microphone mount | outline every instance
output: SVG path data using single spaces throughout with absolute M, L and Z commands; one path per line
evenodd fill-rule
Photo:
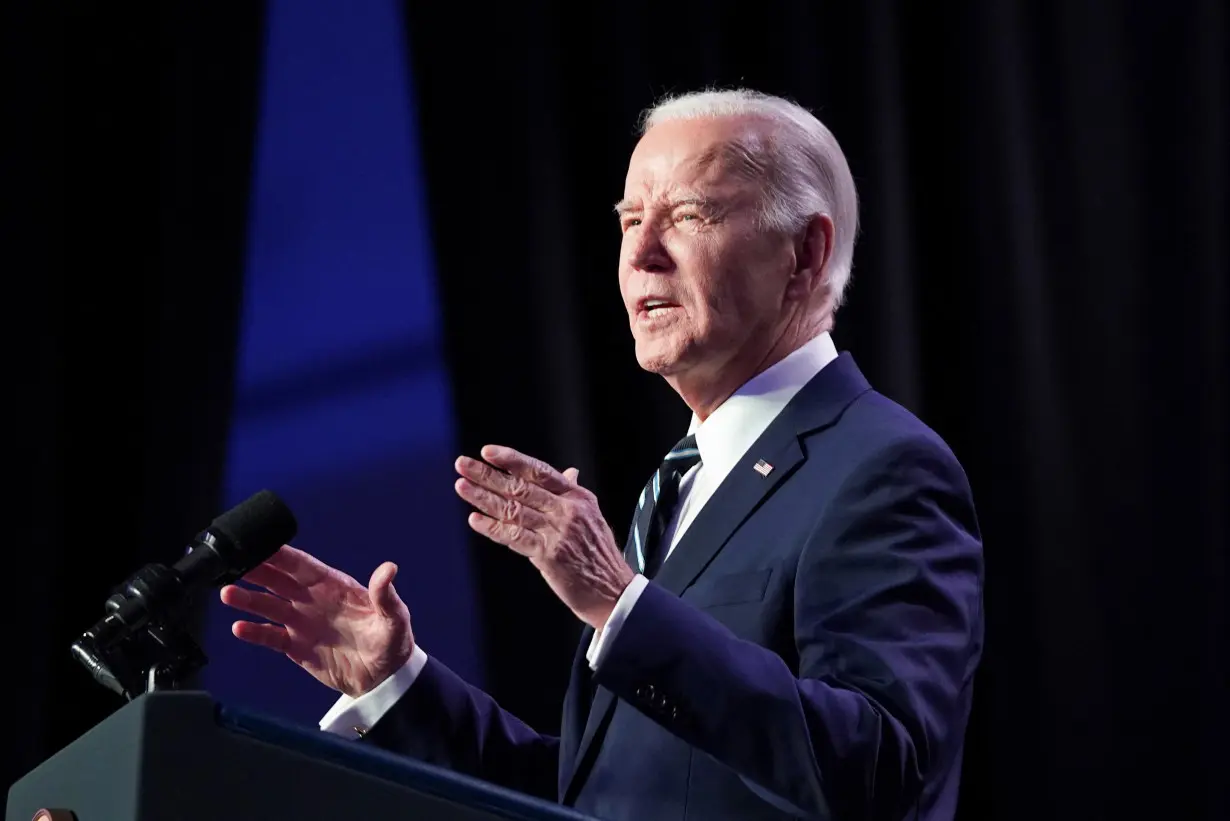
M 73 655 L 92 674 L 96 681 L 129 701 L 146 692 L 178 688 L 186 678 L 207 664 L 208 657 L 182 624 L 187 605 L 181 580 L 174 571 L 162 564 L 149 564 L 128 579 L 106 602 L 107 616 L 97 625 L 84 633 L 70 648 Z M 144 617 L 135 624 L 124 624 L 119 614 L 125 611 L 143 612 Z
M 179 687 L 187 677 L 204 666 L 209 660 L 183 624 L 193 597 L 203 589 L 237 581 L 294 537 L 297 527 L 293 514 L 276 495 L 265 489 L 220 516 L 193 540 L 186 554 L 172 567 L 156 563 L 146 565 L 124 582 L 105 602 L 106 615 L 70 646 L 72 654 L 100 684 L 130 701 L 145 692 Z

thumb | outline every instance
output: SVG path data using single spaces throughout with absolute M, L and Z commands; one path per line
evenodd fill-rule
M 570 467 L 564 471 L 564 477 L 575 484 L 578 484 L 579 471 L 580 470 L 574 467 Z
M 393 580 L 398 571 L 397 565 L 392 562 L 385 562 L 374 571 L 369 582 L 369 594 L 373 602 L 384 616 L 392 616 L 397 614 L 401 600 L 393 585 Z

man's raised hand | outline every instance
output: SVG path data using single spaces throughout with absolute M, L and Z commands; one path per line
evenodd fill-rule
M 262 590 L 228 584 L 219 591 L 223 603 L 268 621 L 264 623 L 242 620 L 233 623 L 231 632 L 240 639 L 282 653 L 326 685 L 353 698 L 368 692 L 407 663 L 415 647 L 409 611 L 392 584 L 398 566 L 386 561 L 374 571 L 367 587 L 344 573 L 287 544 L 242 579 Z

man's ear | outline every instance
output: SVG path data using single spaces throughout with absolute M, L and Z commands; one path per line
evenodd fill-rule
M 827 276 L 833 248 L 834 228 L 832 219 L 826 215 L 819 214 L 812 217 L 794 238 L 795 269 L 792 273 L 787 290 L 788 296 L 806 302 L 811 301 L 821 288 L 827 288 Z

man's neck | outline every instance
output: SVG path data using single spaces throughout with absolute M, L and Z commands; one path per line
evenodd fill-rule
M 692 368 L 688 373 L 666 378 L 671 387 L 678 393 L 701 423 L 746 383 L 782 360 L 828 329 L 828 322 L 820 322 L 805 328 L 795 325 L 787 326 L 768 350 L 746 352 L 710 369 Z

